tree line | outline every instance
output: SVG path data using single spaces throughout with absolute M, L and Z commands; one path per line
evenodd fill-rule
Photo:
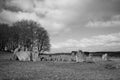
M 14 23 L 10 26 L 11 25 L 1 23 L 0 26 L 0 51 L 13 51 L 19 46 L 24 47 L 24 49 L 26 49 L 30 51 L 33 50 L 33 47 L 37 47 L 39 52 L 41 53 L 47 51 L 51 50 L 50 49 L 50 41 L 48 32 L 39 24 L 38 23 L 31 20 L 21 20 L 23 21 L 18 21 Z

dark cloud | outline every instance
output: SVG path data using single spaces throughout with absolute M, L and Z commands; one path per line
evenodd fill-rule
M 119 1 L 117 0 L 93 0 L 93 2 L 91 2 L 88 6 L 88 10 L 93 12 L 97 12 L 95 11 L 100 12 L 104 12 L 102 11 L 106 12 L 108 11 L 109 12 L 120 12 L 120 0 Z
M 46 14 L 38 13 L 36 13 L 36 17 L 37 16 L 40 18 L 45 18 L 46 16 Z
M 5 8 L 3 9 L 8 10 L 15 12 L 22 11 L 22 9 L 19 9 L 21 8 L 10 6 L 12 7 L 8 6 L 3 7 Z
M 2 10 L 3 9 L 5 8 L 5 4 L 6 0 L 0 0 L 0 13 Z
M 92 2 L 88 4 L 86 11 L 87 10 L 86 12 L 93 16 L 98 18 L 102 18 L 109 19 L 109 17 L 120 14 L 120 0 L 92 0 Z
M 5 3 L 9 3 L 11 1 L 9 0 L 0 0 L 0 12 L 5 9 L 5 10 L 9 10 L 14 12 L 21 11 L 23 10 L 19 8 L 14 6 L 10 6 Z
M 14 0 L 0 0 L 0 13 L 3 9 L 8 10 L 15 12 L 21 11 L 24 12 L 31 12 L 34 10 L 32 9 L 36 7 L 35 2 L 41 2 L 42 1 L 42 2 L 46 0 L 35 0 L 36 1 L 30 0 L 24 0 L 26 1 L 22 0 L 16 0 L 18 1 Z M 27 4 L 27 9 L 26 7 Z M 24 10 L 24 8 L 25 8 L 25 9 Z

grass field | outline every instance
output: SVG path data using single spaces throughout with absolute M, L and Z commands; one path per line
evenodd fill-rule
M 31 62 L 13 61 L 11 61 L 9 60 L 11 56 L 10 54 L 0 54 L 0 80 L 120 80 L 120 70 L 119 66 L 118 68 L 115 66 L 120 65 L 120 62 L 118 58 L 118 60 L 110 61 L 102 61 L 94 63 L 77 63 L 59 62 L 46 62 L 48 61 Z

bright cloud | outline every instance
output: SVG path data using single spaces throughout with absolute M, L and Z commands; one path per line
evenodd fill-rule
M 79 41 L 71 39 L 68 40 L 64 42 L 52 44 L 52 48 L 58 48 L 71 47 L 76 47 L 77 45 L 75 44 L 79 44 Z
M 9 24 L 18 20 L 16 16 L 18 14 L 16 12 L 6 11 L 8 10 L 3 10 L 0 14 L 0 20 L 4 23 L 8 23 Z
M 115 34 L 103 35 L 94 36 L 90 38 L 84 38 L 80 40 L 78 40 L 70 39 L 64 42 L 52 44 L 52 48 L 56 48 L 57 49 L 70 47 L 83 48 L 95 47 L 96 46 L 97 47 L 102 46 L 103 47 L 107 47 L 120 46 L 120 33 L 113 33 Z

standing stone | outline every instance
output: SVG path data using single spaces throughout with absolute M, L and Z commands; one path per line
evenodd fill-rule
M 80 50 L 79 50 L 76 55 L 75 58 L 76 56 L 76 62 L 84 62 L 85 61 L 85 57 L 84 53 Z
M 108 54 L 107 53 L 103 55 L 102 56 L 102 60 L 107 61 L 108 59 Z
M 93 55 L 91 54 L 89 54 L 88 58 L 90 62 L 93 62 Z
M 16 48 L 13 55 L 13 59 L 15 60 L 26 61 L 30 61 L 30 52 L 28 51 L 24 51 L 20 50 L 19 52 L 19 48 Z
M 13 60 L 16 60 L 18 58 L 17 54 L 20 50 L 20 45 L 14 50 L 13 55 Z
M 33 45 L 32 52 L 32 61 L 38 61 L 38 53 L 39 55 L 38 46 L 38 39 L 35 39 L 33 44 L 32 47 Z M 35 31 L 35 33 L 36 33 L 36 32 Z
M 39 54 L 38 49 L 37 47 L 33 47 L 32 58 L 33 61 L 37 61 L 38 59 L 38 52 Z

